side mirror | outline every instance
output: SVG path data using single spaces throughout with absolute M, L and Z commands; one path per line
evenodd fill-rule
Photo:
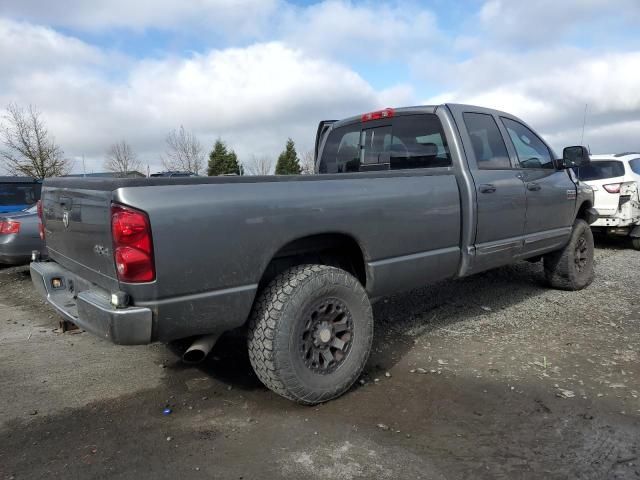
M 590 156 L 588 151 L 586 147 L 582 146 L 571 146 L 563 149 L 562 168 L 569 168 L 580 167 L 585 166 L 590 163 Z

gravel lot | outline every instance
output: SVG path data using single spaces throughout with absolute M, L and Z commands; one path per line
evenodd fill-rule
M 640 478 L 640 254 L 625 244 L 600 240 L 597 245 L 597 279 L 589 289 L 573 293 L 549 290 L 544 286 L 541 265 L 524 263 L 453 282 L 446 282 L 380 301 L 374 308 L 377 329 L 373 355 L 359 384 L 343 397 L 319 407 L 299 407 L 267 391 L 252 374 L 242 338 L 231 335 L 222 339 L 204 366 L 185 367 L 167 346 L 115 347 L 84 333 L 59 333 L 57 316 L 33 292 L 26 268 L 0 269 L 0 479 L 47 478 L 220 478 L 391 479 L 526 478 L 565 479 Z M 167 404 L 174 412 L 163 416 Z

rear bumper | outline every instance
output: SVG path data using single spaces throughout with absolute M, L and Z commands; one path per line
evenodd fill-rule
M 0 250 L 0 264 L 11 265 L 24 265 L 29 263 L 31 255 L 30 254 L 27 256 L 20 254 L 5 253 Z
M 30 266 L 31 278 L 36 289 L 59 313 L 63 317 L 87 331 L 116 344 L 128 345 L 145 344 L 151 343 L 153 318 L 151 309 L 144 307 L 130 307 L 117 309 L 110 304 L 109 293 L 83 280 L 54 262 L 33 262 Z M 58 289 L 53 287 L 52 282 L 54 278 L 61 279 L 61 285 Z
M 599 217 L 596 221 L 591 224 L 591 226 L 596 227 L 628 227 L 634 224 L 633 219 L 620 217 L 618 216 L 614 216 L 612 217 Z
M 19 245 L 21 239 L 15 235 L 3 235 L 0 239 L 0 264 L 20 265 L 29 263 L 32 249 L 28 248 L 32 245 Z

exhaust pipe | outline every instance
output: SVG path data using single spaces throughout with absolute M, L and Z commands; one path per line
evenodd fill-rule
M 202 362 L 210 352 L 218 339 L 220 335 L 218 334 L 211 334 L 198 337 L 184 353 L 182 357 L 182 361 L 187 364 L 197 364 Z

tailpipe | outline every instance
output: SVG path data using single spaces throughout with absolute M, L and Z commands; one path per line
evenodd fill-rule
M 211 334 L 198 337 L 184 353 L 182 357 L 182 361 L 187 364 L 197 364 L 202 362 L 210 352 L 218 339 L 220 335 L 218 334 Z

